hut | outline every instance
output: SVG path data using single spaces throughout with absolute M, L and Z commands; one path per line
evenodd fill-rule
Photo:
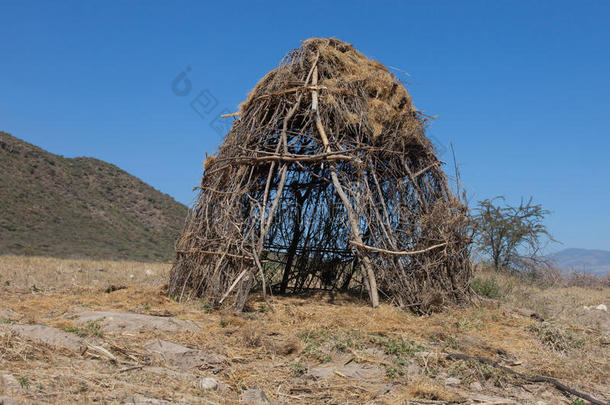
M 466 300 L 469 296 L 471 275 L 467 207 L 452 192 L 433 145 L 425 135 L 428 117 L 415 108 L 406 89 L 385 66 L 366 57 L 349 44 L 333 38 L 311 38 L 287 54 L 278 67 L 264 76 L 247 97 L 217 153 L 207 158 L 197 199 L 187 218 L 183 233 L 176 246 L 176 258 L 170 274 L 169 293 L 175 299 L 203 298 L 216 305 L 230 305 L 241 311 L 252 288 L 259 288 L 263 294 L 289 294 L 318 289 L 366 292 L 372 306 L 378 306 L 381 299 L 422 314 Z

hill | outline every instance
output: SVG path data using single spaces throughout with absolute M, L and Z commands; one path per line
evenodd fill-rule
M 187 210 L 185 206 L 114 165 L 92 158 L 83 157 L 67 158 L 53 154 L 5 133 L 0 131 L 0 237 L 0 254 L 37 255 L 61 257 L 81 257 L 163 261 L 172 259 L 174 243 L 180 232 Z
M 610 272 L 610 251 L 585 249 L 571 248 L 569 249 L 565 249 L 549 256 L 550 259 L 561 269 L 567 271 L 581 271 L 602 276 Z

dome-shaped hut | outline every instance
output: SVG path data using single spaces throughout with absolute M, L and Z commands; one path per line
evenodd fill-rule
M 368 59 L 349 44 L 335 39 L 312 38 L 288 54 L 277 68 L 268 73 L 249 94 L 217 154 L 206 159 L 198 199 L 187 219 L 183 234 L 177 245 L 177 256 L 170 275 L 169 294 L 179 300 L 201 297 L 215 304 L 233 305 L 241 311 L 251 288 L 283 294 L 318 289 L 366 291 L 373 306 L 378 306 L 380 296 L 396 305 L 424 313 L 440 305 L 463 301 L 468 295 L 471 272 L 469 258 L 466 208 L 452 193 L 431 142 L 425 135 L 426 117 L 415 109 L 405 87 L 380 63 Z

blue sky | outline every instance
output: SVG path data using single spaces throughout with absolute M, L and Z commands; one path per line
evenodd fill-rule
M 191 190 L 200 180 L 205 150 L 213 154 L 223 138 L 215 129 L 214 117 L 224 111 L 233 111 L 257 81 L 302 40 L 313 36 L 333 36 L 352 43 L 365 55 L 408 73 L 396 72 L 412 95 L 416 107 L 438 118 L 432 123 L 429 134 L 442 148 L 453 142 L 462 176 L 472 201 L 504 195 L 511 203 L 530 196 L 554 213 L 546 221 L 551 233 L 567 247 L 610 249 L 610 170 L 608 160 L 610 141 L 610 1 L 526 1 L 280 2 L 154 2 L 148 1 L 112 2 L 92 1 L 36 2 L 3 0 L 0 9 L 0 129 L 66 157 L 91 156 L 111 162 L 188 205 L 195 196 Z M 200 117 L 189 103 L 202 92 L 216 98 L 211 112 Z M 172 80 L 187 68 L 192 90 L 186 97 L 172 93 Z M 449 151 L 441 159 L 451 162 Z

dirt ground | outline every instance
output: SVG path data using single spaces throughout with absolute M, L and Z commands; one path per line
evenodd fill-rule
M 601 309 L 584 309 L 604 304 L 610 307 L 610 289 L 542 288 L 509 279 L 499 280 L 504 293 L 499 299 L 480 299 L 472 306 L 448 309 L 432 316 L 419 317 L 385 304 L 374 310 L 357 297 L 320 292 L 298 297 L 270 297 L 274 310 L 255 294 L 248 303 L 248 311 L 238 315 L 210 308 L 202 302 L 176 303 L 165 296 L 165 284 L 170 265 L 127 262 L 109 262 L 0 256 L 0 404 L 81 403 L 154 404 L 229 404 L 243 401 L 296 404 L 537 404 L 586 404 L 575 396 L 564 393 L 548 382 L 533 383 L 506 370 L 513 370 L 528 376 L 549 376 L 604 403 L 610 400 L 610 313 Z M 489 358 L 505 369 L 473 359 L 450 359 L 448 353 Z

